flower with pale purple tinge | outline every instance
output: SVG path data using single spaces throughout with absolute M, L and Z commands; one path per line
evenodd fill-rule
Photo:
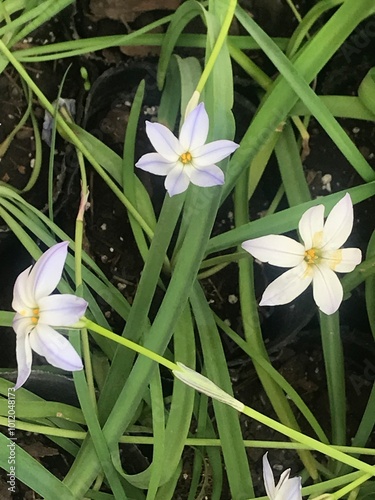
M 187 116 L 181 128 L 178 140 L 168 128 L 161 124 L 146 122 L 146 132 L 156 152 L 143 155 L 136 164 L 138 168 L 157 175 L 166 175 L 165 187 L 171 197 L 185 191 L 190 182 L 198 186 L 207 187 L 224 184 L 224 172 L 215 164 L 228 156 L 240 146 L 229 140 L 220 140 L 205 144 L 209 129 L 209 119 L 203 103 L 199 103 Z
M 343 298 L 343 288 L 335 272 L 346 273 L 352 271 L 361 261 L 361 251 L 357 248 L 340 248 L 345 242 L 351 233 L 353 225 L 353 205 L 348 193 L 333 207 L 324 224 L 324 205 L 317 205 L 307 210 L 302 216 L 299 223 L 299 233 L 303 243 L 298 242 L 288 237 L 280 235 L 270 235 L 246 241 L 241 246 L 257 259 L 279 267 L 292 268 L 274 281 L 267 287 L 262 297 L 260 305 L 279 305 L 289 303 L 299 295 L 312 283 L 314 299 L 320 310 L 326 314 L 332 314 L 338 310 Z
M 263 456 L 263 475 L 264 483 L 267 495 L 270 500 L 302 500 L 301 485 L 301 478 L 299 477 L 289 479 L 290 469 L 285 470 L 281 475 L 278 483 L 276 486 L 275 483 L 273 473 L 267 457 L 268 453 Z
M 80 370 L 84 367 L 79 356 L 68 340 L 51 327 L 60 327 L 64 328 L 74 325 L 84 314 L 88 305 L 84 299 L 68 294 L 51 294 L 57 286 L 61 277 L 68 250 L 68 242 L 62 242 L 53 246 L 42 255 L 36 263 L 28 268 L 19 275 L 15 283 L 12 306 L 16 312 L 13 322 L 13 328 L 17 334 L 16 347 L 16 353 L 18 369 L 18 376 L 15 388 L 21 387 L 30 375 L 32 360 L 32 350 L 41 355 L 53 366 L 70 371 Z

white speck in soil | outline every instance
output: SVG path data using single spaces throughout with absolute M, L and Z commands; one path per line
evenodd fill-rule
M 108 256 L 106 255 L 102 255 L 101 257 L 101 261 L 104 263 L 106 263 L 108 260 Z
M 238 297 L 236 295 L 232 294 L 228 296 L 228 302 L 231 304 L 236 304 L 238 301 Z
M 106 311 L 104 314 L 107 319 L 109 319 L 110 318 L 112 314 L 111 315 L 111 311 Z
M 124 240 L 122 236 L 119 237 L 119 238 L 122 243 Z
M 360 132 L 360 128 L 358 127 L 354 127 L 352 130 L 352 131 L 354 134 L 358 134 Z
M 109 250 L 112 254 L 114 252 L 114 248 L 112 247 L 110 247 Z
M 100 226 L 101 230 L 106 231 L 107 227 L 107 225 L 108 224 L 104 223 Z
M 323 190 L 327 190 L 330 193 L 332 190 L 331 185 L 332 179 L 332 175 L 330 174 L 326 174 L 321 177 L 322 188 Z
M 124 283 L 118 283 L 117 286 L 118 290 L 122 291 L 123 290 L 128 286 Z
M 30 168 L 33 169 L 34 169 L 35 165 L 35 160 L 33 157 L 30 161 Z

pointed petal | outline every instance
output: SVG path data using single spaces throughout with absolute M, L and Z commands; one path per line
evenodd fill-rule
M 54 245 L 43 254 L 38 260 L 30 272 L 28 281 L 29 293 L 33 297 L 36 303 L 42 297 L 49 295 L 57 286 L 60 280 L 67 255 L 69 243 L 65 241 Z
M 202 146 L 205 142 L 207 138 L 209 127 L 209 120 L 208 115 L 205 109 L 204 103 L 201 103 L 193 109 L 188 115 L 183 124 L 180 131 L 179 140 L 184 150 L 190 152 L 196 148 Z
M 170 196 L 174 196 L 183 192 L 188 188 L 190 181 L 188 176 L 184 170 L 184 167 L 180 162 L 176 167 L 172 169 L 170 173 L 167 176 L 165 180 L 165 187 Z
M 347 240 L 352 230 L 354 214 L 353 213 L 353 207 L 350 195 L 347 193 L 333 208 L 327 218 L 323 232 L 323 242 L 322 247 L 329 249 L 339 249 Z
M 328 315 L 332 314 L 338 310 L 343 298 L 343 290 L 340 281 L 334 272 L 324 265 L 316 265 L 315 267 L 313 279 L 313 293 L 314 299 L 320 310 L 324 313 Z
M 162 157 L 168 161 L 172 162 L 176 162 L 184 150 L 179 141 L 169 129 L 163 125 L 157 123 L 153 123 L 146 121 L 146 132 L 150 141 L 155 149 Z
M 191 151 L 193 158 L 194 165 L 199 168 L 214 164 L 229 156 L 229 155 L 239 147 L 239 145 L 232 141 L 228 140 L 219 140 L 204 145 L 198 148 Z
M 301 477 L 296 477 L 289 480 L 289 475 L 290 469 L 288 469 L 288 478 L 281 483 L 277 493 L 276 499 L 285 500 L 302 500 L 301 485 Z
M 224 174 L 222 170 L 218 167 L 214 165 L 207 166 L 203 168 L 195 168 L 195 165 L 189 164 L 184 167 L 187 174 L 193 184 L 203 187 L 207 187 L 224 184 Z
M 268 458 L 268 451 L 267 453 L 263 455 L 263 478 L 266 492 L 269 499 L 274 500 L 276 491 L 274 479 L 273 472 L 269 463 Z
M 135 165 L 136 167 L 148 172 L 158 175 L 167 175 L 176 164 L 176 162 L 171 162 L 167 160 L 162 156 L 158 153 L 149 153 L 144 155 L 143 155 Z
M 312 273 L 304 260 L 302 263 L 284 273 L 269 285 L 264 292 L 259 306 L 268 305 L 279 305 L 286 304 L 292 301 L 304 291 L 308 287 L 312 280 Z
M 65 370 L 72 371 L 81 370 L 83 367 L 82 362 L 78 354 L 68 340 L 49 326 L 39 322 L 30 335 L 30 345 L 33 350 L 46 358 L 47 362 L 54 366 Z
M 293 267 L 299 265 L 303 260 L 305 251 L 303 246 L 298 242 L 288 237 L 281 235 L 269 235 L 263 237 L 257 238 L 243 242 L 241 246 L 255 258 L 263 262 L 267 262 L 273 265 L 281 267 Z
M 32 359 L 32 350 L 29 341 L 29 334 L 23 334 L 21 335 L 17 335 L 16 348 L 16 356 L 17 360 L 18 374 L 16 384 L 14 388 L 17 389 L 25 383 L 29 376 L 31 371 Z
M 88 303 L 83 299 L 74 295 L 66 294 L 59 295 L 51 295 L 40 299 L 38 304 L 40 309 L 39 317 L 39 321 L 43 324 L 54 326 L 70 326 L 78 321 L 85 313 Z
M 325 251 L 323 255 L 323 263 L 331 269 L 336 272 L 345 273 L 350 272 L 361 262 L 362 256 L 361 250 L 357 248 L 343 248 L 345 249 Z
M 20 312 L 28 308 L 32 309 L 37 305 L 34 298 L 30 292 L 28 284 L 30 271 L 32 267 L 31 265 L 19 275 L 16 280 L 13 291 L 13 296 L 12 307 L 15 311 Z
M 302 216 L 299 223 L 299 233 L 301 238 L 304 243 L 306 249 L 310 249 L 313 247 L 319 247 L 322 241 L 317 241 L 318 239 L 321 240 L 324 223 L 324 205 L 318 205 L 307 210 Z

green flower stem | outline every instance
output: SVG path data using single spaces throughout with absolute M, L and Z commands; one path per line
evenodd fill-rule
M 82 250 L 84 230 L 84 216 L 88 192 L 87 178 L 83 155 L 79 149 L 76 150 L 79 164 L 81 179 L 81 199 L 75 226 L 75 278 L 76 292 L 78 296 L 83 297 L 82 261 Z M 86 328 L 81 328 L 81 340 L 83 357 L 88 390 L 92 405 L 93 408 L 97 409 L 94 379 L 88 333 Z M 85 390 L 85 387 L 79 389 Z
M 56 118 L 59 129 L 64 136 L 78 148 L 99 174 L 137 222 L 149 238 L 152 239 L 154 233 L 136 209 L 111 178 L 98 163 L 90 152 L 81 142 L 67 124 L 58 111 Z M 18 72 L 35 94 L 48 112 L 53 116 L 55 112 L 54 108 L 35 83 L 29 76 L 23 67 L 0 39 L 0 50 Z
M 221 50 L 223 45 L 227 38 L 228 33 L 234 14 L 237 4 L 237 0 L 229 0 L 228 4 L 228 8 L 218 36 L 214 46 L 207 62 L 205 66 L 199 81 L 196 88 L 196 92 L 202 93 L 202 92 L 215 63 Z
M 88 433 L 84 431 L 79 431 L 54 427 L 16 420 L 15 425 L 16 429 L 48 436 L 60 437 L 69 439 L 82 441 L 87 437 Z M 291 441 L 277 441 L 255 440 L 243 440 L 244 447 L 263 449 L 267 450 L 271 449 L 306 450 L 315 450 L 314 446 Z M 187 437 L 185 441 L 186 446 L 209 447 L 221 447 L 221 440 L 217 438 L 192 438 Z M 154 445 L 154 436 L 143 436 L 126 434 L 119 438 L 119 443 L 126 443 L 142 445 Z M 360 455 L 375 456 L 375 449 L 356 447 L 331 445 L 332 449 L 337 450 L 350 455 L 353 453 Z M 0 425 L 6 427 L 8 422 L 7 417 L 0 415 Z M 133 432 L 137 433 L 141 432 L 146 433 L 148 430 L 143 428 L 139 429 L 136 428 Z M 350 478 L 354 475 L 363 474 L 360 472 L 353 472 L 346 475 Z M 133 431 L 130 427 L 129 433 Z
M 338 312 L 328 316 L 320 311 L 320 321 L 322 342 L 329 398 L 332 427 L 332 440 L 333 444 L 344 445 L 346 441 L 346 404 L 345 375 L 343 349 L 340 335 L 339 316 Z
M 335 460 L 351 466 L 356 469 L 374 476 L 375 474 L 375 470 L 373 466 L 346 454 L 330 445 L 323 443 L 303 434 L 272 419 L 247 406 L 243 406 L 242 413 L 255 420 L 277 431 L 293 440 L 330 457 Z
M 83 321 L 88 329 L 97 333 L 107 338 L 144 356 L 164 366 L 172 371 L 175 370 L 179 370 L 178 365 L 172 362 L 152 351 L 138 344 L 116 334 L 97 324 L 86 318 L 83 318 L 79 321 Z
M 269 362 L 268 355 L 263 340 L 258 314 L 253 273 L 253 263 L 251 258 L 238 261 L 239 271 L 240 303 L 242 312 L 244 333 L 246 342 L 254 353 L 262 357 Z M 269 374 L 257 363 L 254 364 L 259 378 L 276 413 L 281 421 L 287 425 L 299 430 L 299 427 L 285 395 L 282 390 L 275 382 Z M 248 174 L 244 173 L 242 179 L 236 185 L 234 202 L 235 206 L 235 219 L 237 227 L 247 223 L 248 219 L 247 178 Z M 318 479 L 318 473 L 316 468 L 315 461 L 310 453 L 306 451 L 299 451 L 300 458 L 314 480 Z
M 339 490 L 333 493 L 332 493 L 330 498 L 333 500 L 339 499 L 346 495 L 373 477 L 373 475 L 369 474 L 363 474 L 358 478 Z

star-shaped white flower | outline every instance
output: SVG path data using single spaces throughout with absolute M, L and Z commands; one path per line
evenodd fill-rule
M 300 477 L 289 479 L 290 469 L 285 470 L 281 475 L 278 483 L 276 486 L 275 483 L 273 473 L 267 457 L 267 452 L 263 457 L 263 475 L 264 483 L 267 495 L 270 500 L 302 500 L 301 487 L 301 481 Z
M 243 248 L 259 260 L 280 267 L 293 268 L 283 274 L 269 285 L 266 289 L 259 305 L 278 305 L 290 303 L 307 288 L 312 281 L 313 288 L 313 297 L 320 310 L 326 314 L 333 314 L 339 307 L 343 298 L 343 291 L 342 286 L 335 272 L 344 273 L 352 271 L 361 261 L 361 251 L 357 248 L 350 248 L 340 249 L 350 235 L 353 225 L 353 205 L 348 193 L 333 207 L 324 225 L 324 205 L 318 205 L 307 210 L 300 219 L 299 226 L 299 233 L 302 240 L 302 244 L 288 237 L 280 235 L 270 235 L 246 241 L 242 244 Z
M 186 190 L 190 182 L 198 186 L 207 187 L 224 184 L 224 172 L 214 164 L 220 161 L 231 154 L 239 145 L 229 140 L 220 140 L 205 144 L 209 129 L 209 119 L 203 103 L 199 103 L 188 115 L 181 128 L 178 140 L 166 126 L 156 123 L 146 122 L 146 132 L 153 146 L 157 152 L 143 155 L 136 164 L 136 167 L 157 175 L 166 175 L 165 187 L 171 197 Z
M 17 335 L 16 346 L 16 353 L 18 368 L 18 376 L 15 388 L 22 386 L 30 375 L 32 360 L 32 350 L 45 357 L 50 364 L 59 368 L 71 371 L 80 370 L 84 367 L 79 356 L 68 340 L 51 327 L 68 327 L 74 325 L 84 314 L 88 305 L 84 299 L 68 294 L 60 294 L 50 295 L 57 286 L 60 281 L 68 249 L 68 242 L 63 242 L 53 246 L 42 255 L 36 263 L 28 268 L 19 275 L 15 283 L 12 307 L 16 312 L 13 322 L 13 327 Z

